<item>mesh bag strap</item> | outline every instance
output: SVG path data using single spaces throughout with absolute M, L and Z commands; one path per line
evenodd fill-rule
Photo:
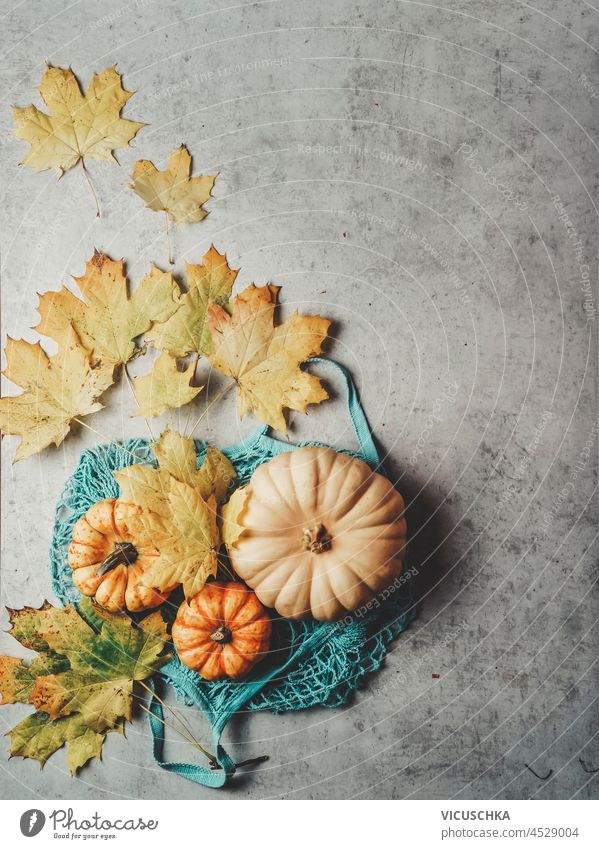
M 372 436 L 372 432 L 361 404 L 356 386 L 352 376 L 348 369 L 335 361 L 320 357 L 314 357 L 306 361 L 334 368 L 343 375 L 348 411 L 361 452 L 366 462 L 373 466 L 380 466 L 380 457 Z
M 232 701 L 226 710 L 216 714 L 208 700 L 202 699 L 204 713 L 211 727 L 213 744 L 220 770 L 214 770 L 194 764 L 167 761 L 163 760 L 164 736 L 163 714 L 160 703 L 153 696 L 150 703 L 148 720 L 153 738 L 153 755 L 156 762 L 161 768 L 185 778 L 200 785 L 216 789 L 223 787 L 234 774 L 237 766 L 220 742 L 223 731 L 232 716 L 274 677 L 283 675 L 308 653 L 315 650 L 328 637 L 324 631 L 317 631 L 293 650 L 287 659 L 277 667 L 271 668 L 265 676 L 245 683 L 240 689 L 238 697 Z
M 368 464 L 375 468 L 380 468 L 382 464 L 366 416 L 359 399 L 358 391 L 352 376 L 347 368 L 334 360 L 321 357 L 312 357 L 304 362 L 311 364 L 317 364 L 336 370 L 343 378 L 348 413 L 360 448 L 361 455 Z M 267 451 L 273 454 L 278 454 L 294 450 L 298 446 L 272 438 L 268 435 L 269 425 L 261 425 L 251 433 L 249 437 L 231 448 L 229 454 L 234 463 L 235 456 L 241 456 L 249 449 L 261 444 Z

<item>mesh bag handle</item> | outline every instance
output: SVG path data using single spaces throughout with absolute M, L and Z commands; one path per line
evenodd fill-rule
M 311 357 L 305 363 L 323 365 L 336 371 L 342 376 L 348 412 L 358 443 L 362 458 L 375 469 L 381 467 L 381 461 L 364 411 L 361 405 L 355 383 L 351 374 L 347 368 L 334 360 L 318 357 Z M 255 429 L 248 438 L 233 446 L 227 451 L 233 462 L 237 456 L 243 456 L 246 451 L 257 446 L 262 446 L 267 454 L 274 455 L 295 450 L 299 446 L 292 443 L 283 442 L 268 435 L 270 427 L 264 424 Z

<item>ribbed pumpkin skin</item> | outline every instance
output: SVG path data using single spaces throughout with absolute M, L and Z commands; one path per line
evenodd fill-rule
M 121 502 L 115 499 L 108 499 L 92 505 L 84 516 L 75 524 L 68 552 L 68 561 L 73 571 L 73 580 L 76 587 L 86 596 L 94 596 L 99 605 L 112 612 L 128 611 L 137 612 L 156 607 L 168 597 L 172 589 L 165 593 L 160 593 L 141 583 L 143 574 L 159 553 L 155 548 L 141 545 L 130 532 L 128 524 L 142 510 L 137 505 Z M 133 544 L 139 556 L 131 565 L 121 564 L 99 576 L 96 571 L 119 542 Z
M 236 519 L 240 534 L 227 547 L 235 571 L 255 592 L 265 606 L 274 607 L 281 616 L 295 620 L 310 616 L 321 621 L 336 620 L 368 603 L 394 581 L 401 572 L 405 555 L 406 533 L 403 498 L 386 478 L 374 472 L 363 462 L 328 448 L 305 447 L 275 457 L 257 469 L 246 489 L 243 506 Z M 319 526 L 326 535 L 320 551 L 308 547 L 312 538 L 316 549 L 319 544 L 314 534 Z
M 184 601 L 180 606 L 172 631 L 173 643 L 182 662 L 206 680 L 240 677 L 248 672 L 254 664 L 263 658 L 269 647 L 271 634 L 271 619 L 254 593 L 238 582 L 221 582 L 211 581 L 188 602 Z M 230 631 L 230 641 L 223 644 L 215 641 L 212 635 L 223 627 Z

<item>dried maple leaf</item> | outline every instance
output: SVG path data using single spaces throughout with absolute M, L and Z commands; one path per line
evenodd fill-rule
M 207 446 L 204 460 L 199 471 L 196 466 L 196 456 L 193 440 L 167 428 L 153 446 L 153 451 L 159 463 L 161 472 L 166 472 L 178 480 L 198 489 L 203 498 L 207 499 L 213 494 L 216 498 L 217 502 L 221 503 L 231 482 L 235 477 L 235 470 L 228 458 L 216 448 Z
M 8 656 L 0 656 L 0 689 L 2 697 L 0 701 L 1 705 L 17 703 L 29 703 L 29 697 L 37 677 L 63 671 L 69 668 L 69 662 L 65 658 L 53 653 L 40 655 L 29 664 L 24 663 L 22 659 Z
M 213 350 L 208 355 L 213 366 L 236 381 L 240 416 L 251 410 L 262 422 L 285 432 L 287 428 L 283 412 L 284 408 L 305 412 L 308 404 L 321 402 L 329 397 L 317 377 L 301 370 L 300 364 L 309 357 L 319 354 L 331 322 L 319 316 L 302 316 L 296 312 L 280 326 L 274 326 L 274 315 L 279 288 L 270 284 L 259 288 L 252 283 L 230 302 L 230 313 L 217 304 L 210 303 L 207 311 L 209 328 L 212 334 Z
M 156 322 L 146 336 L 156 347 L 167 351 L 174 356 L 181 357 L 192 352 L 202 355 L 211 349 L 211 336 L 207 321 L 207 311 L 210 301 L 225 307 L 228 302 L 239 269 L 231 269 L 225 255 L 219 253 L 213 244 L 203 258 L 201 264 L 186 264 L 188 291 L 181 296 L 178 308 L 166 321 Z
M 217 505 L 214 495 L 204 500 L 197 489 L 166 474 L 137 464 L 115 471 L 115 477 L 121 488 L 121 497 L 137 504 L 144 508 L 136 520 L 137 524 L 133 530 L 139 535 L 143 534 L 160 553 L 143 575 L 143 583 L 157 589 L 182 584 L 186 597 L 190 598 L 200 590 L 208 578 L 217 572 L 217 554 L 221 543 L 216 519 Z
M 209 448 L 201 469 L 197 469 L 193 441 L 167 429 L 153 447 L 160 466 L 158 470 L 142 464 L 136 464 L 115 471 L 114 475 L 121 488 L 121 497 L 144 508 L 137 521 L 136 533 L 145 534 L 160 554 L 144 575 L 144 583 L 155 588 L 168 587 L 181 583 L 188 598 L 196 594 L 203 586 L 206 580 L 217 572 L 220 538 L 217 520 L 217 501 L 222 499 L 235 473 L 230 461 L 215 449 Z
M 242 532 L 243 528 L 238 521 L 241 513 L 245 508 L 249 496 L 248 487 L 244 486 L 236 489 L 223 509 L 222 514 L 222 539 L 228 550 L 232 548 Z
M 66 329 L 72 323 L 84 346 L 92 352 L 94 361 L 115 367 L 128 361 L 138 350 L 133 340 L 144 333 L 156 321 L 166 320 L 178 307 L 179 290 L 172 275 L 153 267 L 129 297 L 123 260 L 114 260 L 96 250 L 91 260 L 87 261 L 85 273 L 74 279 L 86 301 L 81 299 L 64 287 L 57 292 L 47 292 L 39 296 L 38 310 L 41 318 L 35 329 L 61 344 Z
M 126 146 L 144 124 L 121 118 L 119 114 L 133 93 L 125 90 L 115 66 L 105 69 L 102 73 L 93 75 L 85 96 L 72 70 L 47 66 L 38 90 L 50 113 L 46 114 L 32 105 L 22 108 L 14 107 L 15 136 L 27 142 L 32 146 L 21 162 L 39 172 L 53 167 L 62 174 L 87 157 L 107 161 L 114 161 L 113 150 Z
M 101 758 L 101 751 L 107 732 L 97 733 L 90 729 L 80 715 L 75 713 L 52 722 L 46 713 L 37 711 L 24 719 L 9 732 L 10 740 L 10 755 L 36 759 L 42 768 L 50 756 L 67 743 L 67 762 L 70 770 L 73 775 L 93 757 Z M 123 731 L 117 728 L 109 730 Z
M 184 437 L 176 431 L 166 428 L 152 446 L 153 453 L 158 461 L 161 472 L 170 475 L 178 480 L 193 486 L 198 482 L 198 471 L 194 443 L 192 439 Z
M 151 524 L 158 516 L 167 519 L 173 514 L 168 503 L 168 493 L 170 485 L 170 476 L 166 473 L 143 464 L 134 464 L 114 471 L 114 476 L 120 487 L 120 496 L 121 500 L 141 506 L 145 513 L 153 515 L 146 517 L 143 513 L 129 519 L 129 530 L 132 535 L 138 534 L 142 539 L 145 532 L 146 522 L 151 531 Z
M 10 634 L 26 648 L 45 656 L 64 654 L 73 640 L 77 641 L 88 633 L 89 629 L 85 620 L 80 616 L 75 608 L 70 605 L 64 608 L 58 608 L 51 605 L 48 601 L 44 601 L 40 608 L 26 607 L 18 610 L 7 608 L 11 625 Z
M 202 391 L 203 386 L 193 388 L 190 384 L 194 376 L 197 361 L 192 362 L 183 372 L 178 369 L 177 360 L 167 352 L 163 352 L 156 360 L 151 371 L 146 375 L 133 380 L 135 395 L 139 408 L 136 415 L 148 418 L 159 416 L 170 408 L 178 408 L 188 403 Z
M 206 455 L 198 474 L 196 486 L 203 498 L 206 499 L 213 494 L 219 504 L 223 501 L 231 482 L 235 479 L 236 475 L 234 468 L 229 459 L 218 449 L 208 446 L 206 450 Z
M 90 728 L 99 733 L 117 726 L 122 719 L 130 720 L 132 716 L 134 682 L 143 681 L 154 673 L 166 660 L 161 655 L 166 639 L 166 626 L 159 611 L 144 617 L 140 627 L 136 628 L 129 616 L 107 616 L 98 634 L 91 627 L 85 639 L 79 639 L 64 651 L 71 668 L 61 673 L 37 677 L 28 700 L 54 720 L 77 712 Z
M 23 459 L 41 450 L 50 444 L 60 445 L 68 433 L 73 419 L 91 414 L 103 407 L 95 399 L 113 383 L 113 367 L 109 364 L 91 365 L 89 351 L 83 347 L 75 330 L 67 324 L 57 355 L 49 357 L 38 343 L 32 344 L 22 340 L 8 339 L 6 349 L 7 368 L 4 373 L 11 381 L 25 390 L 21 395 L 0 398 L 0 429 L 4 435 L 21 435 L 21 441 L 15 455 L 15 461 Z
M 147 207 L 155 211 L 163 211 L 176 224 L 196 222 L 201 220 L 209 213 L 201 207 L 209 200 L 216 177 L 203 175 L 191 178 L 191 157 L 185 145 L 181 145 L 170 157 L 166 169 L 160 172 L 149 159 L 136 161 L 131 178 L 133 182 L 130 186 L 144 201 Z
M 109 614 L 86 599 L 80 603 L 80 613 L 73 607 L 55 608 L 45 602 L 41 609 L 25 608 L 19 611 L 9 610 L 13 636 L 27 648 L 37 651 L 39 656 L 29 664 L 17 658 L 0 657 L 0 690 L 3 704 L 19 702 L 34 704 L 36 711 L 10 731 L 11 754 L 37 759 L 42 767 L 50 755 L 66 744 L 69 765 L 73 774 L 93 756 L 99 757 L 106 733 L 123 730 L 124 721 L 131 718 L 134 684 L 151 676 L 169 658 L 163 654 L 166 637 L 166 626 L 159 613 L 151 613 L 136 627 L 128 616 Z
M 144 583 L 155 588 L 168 588 L 180 583 L 187 598 L 191 598 L 201 590 L 208 578 L 216 575 L 218 564 L 218 551 L 220 547 L 220 538 L 217 523 L 217 505 L 214 495 L 205 500 L 196 489 L 171 477 L 169 484 L 168 501 L 171 515 L 167 520 L 159 519 L 149 522 L 146 529 L 160 554 L 144 574 Z

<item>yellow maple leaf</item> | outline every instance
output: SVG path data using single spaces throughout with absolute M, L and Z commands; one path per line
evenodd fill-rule
M 229 551 L 243 532 L 243 527 L 238 521 L 242 512 L 245 508 L 249 498 L 249 489 L 246 485 L 237 488 L 232 494 L 229 500 L 222 510 L 222 540 Z
M 167 590 L 178 583 L 182 584 L 186 598 L 190 598 L 200 591 L 208 578 L 216 575 L 218 564 L 218 551 L 220 547 L 220 537 L 217 522 L 217 508 L 215 496 L 210 496 L 206 502 L 195 488 L 170 477 L 167 499 L 171 514 L 167 520 L 145 513 L 145 530 L 160 553 L 143 575 L 143 583 L 154 588 Z
M 228 302 L 239 269 L 230 268 L 225 254 L 220 254 L 213 244 L 202 259 L 202 264 L 186 264 L 188 291 L 181 295 L 178 308 L 166 321 L 156 322 L 146 336 L 156 347 L 167 351 L 178 358 L 190 353 L 202 355 L 211 349 L 211 336 L 207 321 L 207 309 L 210 302 L 225 306 Z
M 114 471 L 114 476 L 120 488 L 120 500 L 138 505 L 148 512 L 167 518 L 171 515 L 167 495 L 169 484 L 170 476 L 166 473 L 143 464 L 134 464 Z M 127 521 L 137 521 L 138 516 L 134 515 Z M 139 526 L 143 531 L 144 523 L 140 517 Z
M 89 351 L 83 347 L 75 330 L 69 325 L 65 330 L 59 351 L 55 356 L 49 357 L 38 343 L 32 344 L 22 340 L 8 339 L 6 349 L 7 367 L 4 373 L 11 381 L 25 390 L 21 395 L 0 398 L 0 428 L 4 434 L 21 435 L 21 441 L 15 456 L 15 461 L 25 458 L 41 450 L 50 444 L 60 445 L 69 431 L 71 421 L 75 418 L 88 415 L 103 407 L 95 400 L 112 382 L 113 367 L 109 364 L 91 365 Z
M 192 439 L 184 437 L 176 431 L 166 428 L 152 446 L 153 453 L 158 461 L 161 472 L 169 474 L 178 480 L 187 483 L 192 486 L 197 485 L 198 473 L 194 444 Z
M 14 107 L 15 135 L 32 146 L 21 162 L 39 172 L 53 167 L 62 174 L 87 157 L 107 161 L 114 161 L 113 150 L 126 146 L 145 124 L 121 118 L 119 114 L 133 93 L 122 88 L 120 75 L 114 66 L 92 76 L 86 95 L 83 93 L 72 70 L 47 65 L 38 91 L 51 114 L 46 114 L 32 105 L 22 108 Z
M 159 554 L 143 577 L 144 584 L 156 588 L 170 589 L 178 584 L 182 584 L 187 597 L 191 597 L 201 589 L 208 577 L 217 574 L 217 556 L 220 545 L 220 537 L 217 522 L 217 506 L 215 497 L 211 495 L 207 500 L 203 499 L 198 490 L 168 474 L 140 464 L 136 464 L 116 471 L 114 475 L 121 488 L 121 497 L 144 508 L 135 519 L 135 525 L 130 528 L 131 532 L 142 535 L 158 550 Z
M 241 416 L 250 411 L 266 424 L 285 432 L 287 428 L 283 410 L 287 408 L 305 413 L 308 404 L 321 402 L 329 397 L 317 377 L 301 370 L 300 364 L 309 357 L 319 354 L 331 322 L 319 316 L 302 316 L 296 312 L 280 326 L 274 326 L 274 315 L 279 287 L 270 284 L 261 288 L 251 284 L 230 302 L 230 313 L 214 302 L 209 304 L 207 312 L 209 328 L 212 334 L 213 350 L 208 356 L 213 366 L 234 379 L 237 385 L 238 406 Z
M 87 262 L 85 274 L 74 279 L 86 300 L 82 300 L 65 288 L 57 292 L 47 292 L 39 296 L 38 310 L 41 318 L 35 329 L 60 343 L 68 326 L 73 325 L 84 346 L 92 352 L 94 361 L 115 366 L 126 363 L 137 350 L 133 340 L 145 332 L 156 321 L 164 320 L 178 308 L 179 289 L 172 275 L 153 267 L 130 297 L 123 260 L 113 260 L 105 254 L 95 251 L 92 259 Z
M 196 469 L 196 455 L 193 440 L 167 428 L 153 445 L 153 451 L 160 465 L 159 470 L 142 464 L 135 464 L 115 471 L 114 476 L 120 486 L 121 498 L 139 505 L 144 509 L 135 518 L 131 531 L 145 536 L 160 554 L 144 574 L 143 581 L 149 586 L 166 589 L 181 583 L 188 598 L 198 592 L 209 577 L 216 575 L 220 537 L 217 521 L 217 508 L 235 474 L 232 464 L 219 450 L 209 447 L 200 470 Z
M 235 470 L 228 458 L 215 448 L 207 446 L 204 460 L 199 470 L 196 464 L 196 454 L 193 439 L 185 437 L 167 427 L 158 439 L 152 444 L 153 452 L 159 463 L 159 470 L 143 464 L 136 464 L 117 470 L 115 476 L 121 488 L 121 497 L 125 500 L 133 502 L 165 518 L 170 515 L 167 498 L 171 478 L 188 485 L 197 490 L 205 501 L 213 495 L 219 503 L 223 500 L 230 482 L 235 478 Z
M 230 482 L 235 478 L 235 470 L 228 458 L 214 447 L 207 446 L 204 460 L 200 469 L 196 469 L 196 455 L 193 440 L 167 428 L 153 445 L 153 451 L 159 463 L 160 470 L 197 489 L 205 501 L 213 494 L 219 503 L 223 500 Z
M 156 360 L 152 369 L 148 374 L 134 379 L 134 391 L 139 408 L 135 415 L 148 418 L 159 416 L 170 408 L 178 408 L 188 403 L 202 391 L 203 386 L 195 387 L 190 385 L 195 373 L 196 363 L 195 359 L 183 372 L 178 369 L 177 360 L 167 352 L 163 352 Z
M 201 220 L 209 213 L 202 208 L 204 203 L 209 200 L 216 177 L 203 175 L 191 177 L 191 157 L 185 145 L 181 145 L 170 157 L 166 169 L 162 171 L 158 170 L 150 160 L 140 160 L 136 162 L 131 177 L 133 181 L 130 186 L 144 201 L 147 207 L 155 211 L 163 211 L 176 224 L 196 222 Z
M 229 459 L 218 449 L 208 446 L 206 450 L 206 455 L 198 475 L 196 486 L 203 498 L 207 499 L 213 494 L 219 504 L 223 501 L 231 481 L 235 479 L 236 475 L 234 468 Z

